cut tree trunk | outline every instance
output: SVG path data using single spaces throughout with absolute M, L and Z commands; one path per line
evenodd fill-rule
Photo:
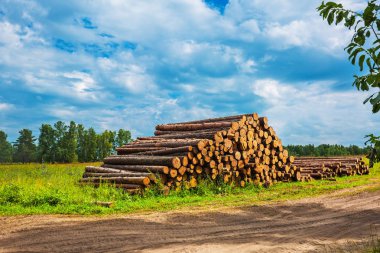
M 104 164 L 100 167 L 107 168 L 107 169 L 110 168 L 121 170 L 129 171 L 146 172 L 159 173 L 168 174 L 169 172 L 169 168 L 168 166 L 148 165 L 126 165 L 108 164 Z
M 104 163 L 109 164 L 121 165 L 125 164 L 134 165 L 155 165 L 172 166 L 177 169 L 181 166 L 181 162 L 182 158 L 177 157 L 165 156 L 111 156 L 104 159 Z

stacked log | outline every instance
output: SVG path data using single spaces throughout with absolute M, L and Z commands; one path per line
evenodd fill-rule
M 360 165 L 353 169 L 357 165 L 361 163 L 353 158 L 344 160 L 333 159 L 327 163 L 309 158 L 299 158 L 295 159 L 283 148 L 282 143 L 269 123 L 266 117 L 259 117 L 257 113 L 218 118 L 161 125 L 156 126 L 155 136 L 147 137 L 140 137 L 135 141 L 116 149 L 117 155 L 110 156 L 104 159 L 104 164 L 100 167 L 87 167 L 80 183 L 98 185 L 102 183 L 111 184 L 129 191 L 139 191 L 153 184 L 159 184 L 167 189 L 187 189 L 196 187 L 203 180 L 210 180 L 243 187 L 250 183 L 257 185 L 269 186 L 276 182 L 305 181 L 343 175 L 364 174 L 369 170 Z
M 369 169 L 363 160 L 359 157 L 297 157 L 294 162 L 293 165 L 300 167 L 301 175 L 307 177 L 317 179 L 330 179 L 336 177 L 347 176 L 360 175 L 364 175 L 369 174 Z

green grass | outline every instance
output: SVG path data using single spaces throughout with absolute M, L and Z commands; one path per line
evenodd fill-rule
M 210 209 L 233 206 L 257 205 L 269 202 L 310 197 L 332 192 L 346 188 L 351 190 L 344 192 L 348 194 L 360 191 L 375 191 L 380 190 L 380 163 L 375 166 L 370 175 L 338 178 L 337 181 L 315 181 L 307 183 L 296 182 L 292 183 L 279 183 L 268 189 L 250 185 L 245 188 L 234 188 L 224 185 L 218 186 L 205 182 L 196 189 L 177 192 L 173 191 L 168 196 L 164 196 L 153 190 L 149 191 L 143 196 L 131 196 L 118 189 L 106 186 L 95 188 L 88 186 L 84 187 L 77 184 L 82 174 L 86 164 L 64 164 L 52 165 L 29 164 L 25 165 L 0 165 L 0 215 L 43 214 L 111 214 L 131 213 L 151 211 L 163 211 L 177 209 L 187 209 L 191 208 Z M 110 201 L 114 203 L 113 207 L 109 208 L 96 205 L 95 201 Z

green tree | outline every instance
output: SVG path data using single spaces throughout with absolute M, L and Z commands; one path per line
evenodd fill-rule
M 51 125 L 49 124 L 42 124 L 40 130 L 40 134 L 38 140 L 38 161 L 43 162 L 55 162 L 55 150 L 54 150 L 56 143 L 55 135 L 55 131 Z
M 97 158 L 100 160 L 108 156 L 112 153 L 113 149 L 112 136 L 113 135 L 112 131 L 105 130 L 103 133 L 98 135 L 97 138 Z
M 132 141 L 131 135 L 130 131 L 122 129 L 119 129 L 118 134 L 117 132 L 116 143 L 118 147 L 120 147 Z
M 31 162 L 35 161 L 36 155 L 36 149 L 35 140 L 36 140 L 32 133 L 32 131 L 28 129 L 24 129 L 20 131 L 19 132 L 20 136 L 19 136 L 14 145 L 15 152 L 14 155 L 14 161 L 24 163 Z
M 354 80 L 353 84 L 358 90 L 369 91 L 372 93 L 363 103 L 371 103 L 373 113 L 380 112 L 380 24 L 379 16 L 380 6 L 378 0 L 369 0 L 364 10 L 360 11 L 355 11 L 344 8 L 343 4 L 332 2 L 322 2 L 317 9 L 323 19 L 326 19 L 329 25 L 336 24 L 334 25 L 342 24 L 348 29 L 354 32 L 352 39 L 345 49 L 349 55 L 349 59 L 353 65 L 357 64 L 362 75 L 354 75 Z M 380 146 L 379 138 L 373 138 L 373 135 L 367 135 L 368 143 L 372 143 L 374 149 Z M 375 155 L 373 161 L 380 161 L 380 155 Z
M 112 143 L 112 152 L 115 152 L 115 150 L 117 146 L 116 139 L 116 135 L 117 137 L 116 131 L 108 131 L 109 135 L 109 142 Z
M 370 150 L 367 148 L 361 148 L 355 145 L 352 145 L 348 147 L 345 147 L 341 145 L 336 145 L 322 144 L 316 147 L 313 145 L 308 144 L 310 145 L 290 145 L 285 147 L 289 152 L 291 155 L 298 156 L 333 156 L 356 155 L 361 155 L 368 154 Z
M 0 132 L 0 163 L 7 163 L 12 162 L 13 149 L 11 143 L 7 141 L 7 135 L 5 132 L 1 131 Z
M 380 154 L 378 153 L 380 150 L 380 138 L 379 136 L 375 136 L 372 134 L 368 136 L 370 137 L 369 138 L 366 143 L 370 143 L 369 142 L 373 144 L 373 148 L 369 154 L 368 153 L 368 157 L 370 160 L 370 167 L 373 167 L 374 163 L 374 162 L 379 161 Z
M 83 125 L 82 124 L 78 124 L 77 127 L 77 146 L 76 150 L 79 162 L 86 162 L 87 153 L 86 152 L 86 138 L 85 140 L 86 131 Z
M 96 161 L 98 160 L 97 151 L 97 135 L 94 129 L 93 128 L 89 128 L 89 129 L 85 131 L 85 141 L 86 145 L 85 146 L 85 154 L 86 152 L 85 162 L 91 162 Z
M 54 128 L 55 138 L 56 140 L 54 148 L 55 154 L 55 162 L 64 162 L 65 160 L 65 137 L 67 130 L 68 127 L 66 125 L 63 121 L 57 121 L 54 125 L 55 130 Z
M 75 122 L 71 121 L 67 131 L 64 136 L 63 147 L 62 147 L 64 151 L 64 162 L 70 163 L 78 161 L 77 148 L 77 127 Z

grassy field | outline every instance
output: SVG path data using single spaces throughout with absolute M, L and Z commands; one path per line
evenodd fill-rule
M 361 191 L 375 191 L 380 190 L 380 163 L 375 166 L 370 175 L 338 178 L 337 181 L 315 181 L 308 183 L 297 182 L 293 183 L 280 183 L 268 189 L 250 185 L 245 188 L 232 188 L 228 186 L 217 186 L 206 183 L 190 191 L 172 192 L 167 196 L 163 196 L 154 191 L 147 192 L 144 196 L 132 196 L 125 194 L 120 190 L 105 186 L 96 189 L 89 186 L 85 187 L 77 185 L 78 180 L 82 175 L 84 168 L 87 164 L 57 164 L 53 165 L 28 164 L 24 165 L 0 165 L 0 215 L 39 214 L 106 214 L 133 213 L 147 211 L 161 211 L 193 207 L 209 209 L 224 206 L 239 206 L 261 204 L 270 201 L 280 201 L 290 199 L 296 199 L 323 194 L 346 188 L 351 190 L 346 193 Z M 111 201 L 115 204 L 110 208 L 96 205 L 96 201 Z

